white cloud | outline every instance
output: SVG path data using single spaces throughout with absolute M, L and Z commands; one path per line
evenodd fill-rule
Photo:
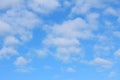
M 7 23 L 1 20 L 0 21 L 0 38 L 2 36 L 3 37 L 12 33 L 13 33 L 13 32 L 10 25 Z
M 100 14 L 95 12 L 91 12 L 93 13 L 90 13 L 86 15 L 86 19 L 88 22 L 88 23 L 91 27 L 89 28 L 94 29 L 96 30 L 99 26 L 98 23 L 99 25 L 99 21 L 98 20 L 100 16 Z
M 69 20 L 64 22 L 60 25 L 54 25 L 54 27 L 52 29 L 52 34 L 56 36 L 59 36 L 69 38 L 77 38 L 88 39 L 92 37 L 93 37 L 93 35 L 89 29 L 91 29 L 90 25 L 89 27 L 88 25 L 84 19 L 80 18 L 75 18 L 77 19 Z
M 107 9 L 106 7 L 105 14 L 108 15 L 118 16 L 118 14 L 117 10 L 113 9 L 115 8 L 109 7 Z
M 81 48 L 79 47 L 74 46 L 72 47 L 60 47 L 58 46 L 56 50 L 56 54 L 54 54 L 55 57 L 64 62 L 76 61 L 78 57 L 79 58 L 83 57 L 82 53 L 83 54 L 81 51 Z
M 18 28 L 20 26 L 23 28 L 27 29 L 31 29 L 35 27 L 36 27 L 37 24 L 42 22 L 41 21 L 41 20 L 37 18 L 37 16 L 33 13 L 29 11 L 24 8 L 15 8 L 7 10 L 6 14 L 5 14 L 0 18 L 9 24 L 11 24 L 13 28 L 16 27 Z
M 90 0 L 75 0 L 75 5 L 72 9 L 72 10 L 70 14 L 72 15 L 76 14 L 80 15 L 78 14 L 85 14 L 89 13 L 91 8 L 103 8 L 104 6 L 105 5 L 101 2 L 103 1 L 93 0 L 88 1 Z
M 19 57 L 18 57 L 14 63 L 15 65 L 19 67 L 23 67 L 27 65 L 29 62 L 28 60 L 21 56 Z
M 15 71 L 18 72 L 30 72 L 34 70 L 34 69 L 27 65 L 29 64 L 31 60 L 29 60 L 22 56 L 19 57 L 17 57 L 17 58 L 14 62 L 14 64 L 16 67 Z
M 11 0 L 13 1 L 5 0 L 1 0 L 0 5 L 0 9 L 4 9 L 12 7 L 17 5 L 21 3 L 23 1 L 21 0 Z
M 7 59 L 10 58 L 10 57 L 18 54 L 18 53 L 14 48 L 8 47 L 3 47 L 0 51 L 0 59 L 5 59 L 3 58 Z
M 70 67 L 68 67 L 66 71 L 70 73 L 76 72 L 74 68 Z
M 11 46 L 9 47 L 15 46 L 19 44 L 20 44 L 20 42 L 16 37 L 12 36 L 7 36 L 4 41 L 4 44 L 2 45 L 7 46 Z
M 72 39 L 61 37 L 55 37 L 57 38 L 52 37 L 48 37 L 48 38 L 44 43 L 44 44 L 49 45 L 58 46 L 65 47 L 69 46 L 67 47 L 72 46 L 79 44 L 80 44 L 78 40 L 76 39 Z
M 0 51 L 0 55 L 1 59 L 3 56 L 3 60 L 6 57 L 10 58 L 8 57 L 15 55 L 17 52 L 18 54 L 16 47 L 18 47 L 20 43 L 22 44 L 27 41 L 29 41 L 32 37 L 32 30 L 37 27 L 38 27 L 38 25 L 42 23 L 41 19 L 36 16 L 37 15 L 32 12 L 28 10 L 24 7 L 23 6 L 22 4 L 21 6 L 7 9 L 5 13 L 0 15 L 1 16 L 0 19 L 0 38 L 2 38 L 1 41 L 3 42 L 1 46 L 3 48 Z M 12 2 L 11 0 L 10 4 Z
M 42 22 L 40 18 L 38 20 L 38 18 L 34 13 L 27 10 L 26 8 L 21 7 L 17 8 L 19 7 L 15 8 L 13 8 L 6 11 L 6 13 L 1 16 L 0 21 L 1 26 L 0 27 L 1 28 L 0 32 L 0 36 L 11 35 L 17 35 L 21 41 L 27 41 L 31 39 L 32 37 L 32 32 L 31 32 L 36 26 L 37 28 L 39 24 L 40 25 Z
M 112 67 L 112 64 L 114 64 L 110 61 L 102 58 L 96 57 L 94 60 L 89 62 L 89 64 L 93 65 L 104 68 L 108 68 Z
M 79 1 L 81 0 L 76 0 L 75 6 L 72 8 L 71 14 L 82 14 L 87 13 L 90 7 L 90 4 L 86 3 L 85 4 L 83 0 Z
M 103 10 L 106 9 L 105 13 L 112 14 L 112 15 L 116 15 L 116 12 L 113 8 L 109 7 L 108 8 L 109 4 L 113 4 L 117 5 L 115 4 L 119 5 L 118 2 L 119 4 L 118 0 L 115 1 L 111 0 L 108 1 L 104 0 L 74 0 L 74 6 L 72 8 L 70 15 L 71 16 L 78 15 L 82 15 L 80 14 L 87 16 L 85 15 L 89 13 L 94 11 L 92 11 L 93 8 L 98 10 L 101 9 Z
M 55 48 L 55 51 L 52 52 L 54 52 L 53 55 L 57 58 L 63 61 L 64 62 L 71 61 L 69 60 L 73 60 L 77 57 L 74 56 L 79 56 L 83 55 L 83 54 L 82 50 L 80 46 L 81 42 L 80 44 L 80 39 L 84 39 L 86 40 L 90 39 L 94 37 L 94 33 L 93 35 L 92 30 L 88 24 L 84 20 L 80 18 L 76 18 L 76 19 L 66 21 L 61 24 L 57 25 L 59 24 L 56 24 L 48 30 L 51 30 L 49 31 L 48 31 L 48 35 L 44 41 L 43 42 L 46 47 L 51 48 Z
M 29 7 L 31 7 L 32 10 L 40 13 L 46 13 L 44 14 L 49 13 L 57 9 L 60 5 L 59 0 L 50 0 L 52 1 L 46 0 L 31 0 L 29 4 L 28 3 Z

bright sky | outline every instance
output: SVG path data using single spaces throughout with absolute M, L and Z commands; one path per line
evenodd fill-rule
M 0 80 L 120 80 L 120 0 L 0 0 Z

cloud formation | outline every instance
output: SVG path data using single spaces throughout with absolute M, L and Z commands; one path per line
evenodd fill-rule
M 12 60 L 16 69 L 16 71 L 26 72 L 27 71 L 31 71 L 32 69 L 29 64 L 34 63 L 36 68 L 40 67 L 40 66 L 52 64 L 50 66 L 46 66 L 44 67 L 46 70 L 52 68 L 53 72 L 55 70 L 61 73 L 57 73 L 62 75 L 62 71 L 60 71 L 59 67 L 67 66 L 76 65 L 76 67 L 80 67 L 80 68 L 90 70 L 88 69 L 90 66 L 95 67 L 99 67 L 103 69 L 109 69 L 109 74 L 106 76 L 113 76 L 116 72 L 113 70 L 118 70 L 113 68 L 118 65 L 117 69 L 119 67 L 118 61 L 119 62 L 118 58 L 120 57 L 120 51 L 119 47 L 120 47 L 119 43 L 120 37 L 120 30 L 119 26 L 120 20 L 120 13 L 119 9 L 120 9 L 119 5 L 120 1 L 118 0 L 111 0 L 107 1 L 101 0 L 102 1 L 96 0 L 41 0 L 14 0 L 10 1 L 6 0 L 1 0 L 0 5 L 0 61 L 7 59 Z M 66 72 L 75 74 L 79 68 L 67 67 Z M 39 61 L 38 57 L 43 58 L 45 58 Z M 15 60 L 13 61 L 13 59 L 17 59 Z M 83 66 L 88 66 L 86 67 Z
M 98 66 L 105 68 L 110 68 L 111 67 L 113 63 L 110 61 L 105 59 L 99 58 L 95 58 L 94 60 L 90 62 L 90 64 Z
M 28 5 L 33 11 L 45 14 L 52 12 L 57 9 L 60 5 L 59 0 L 50 0 L 52 1 L 46 0 L 31 0 Z

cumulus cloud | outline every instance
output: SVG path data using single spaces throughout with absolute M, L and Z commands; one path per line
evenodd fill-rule
M 5 56 L 9 56 L 15 53 L 17 53 L 17 48 L 15 47 L 19 46 L 20 42 L 22 44 L 27 41 L 29 41 L 32 37 L 32 31 L 36 26 L 37 28 L 39 24 L 40 25 L 42 22 L 40 18 L 38 19 L 37 15 L 32 12 L 28 10 L 24 7 L 22 5 L 18 7 L 14 7 L 6 10 L 4 14 L 2 13 L 1 12 L 0 19 L 0 37 L 3 43 L 2 42 L 1 48 L 2 46 L 1 53 L 0 53 L 2 58 L 3 55 L 3 57 Z M 14 2 L 16 0 L 13 0 L 13 4 Z M 5 0 L 2 2 L 7 1 Z M 10 4 L 12 2 L 11 0 Z M 7 48 L 8 50 L 8 51 L 6 50 Z M 8 0 L 7 2 L 9 2 Z M 16 1 L 17 3 L 17 0 Z
M 28 5 L 29 5 L 29 6 L 33 11 L 41 13 L 46 13 L 44 14 L 49 13 L 57 9 L 60 5 L 59 0 L 50 0 L 52 1 L 46 0 L 31 0 Z
M 30 62 L 31 61 L 22 56 L 19 57 L 17 57 L 17 58 L 14 62 L 14 64 L 16 67 L 15 71 L 18 72 L 30 72 L 34 69 L 31 67 L 27 65 L 30 63 Z
M 20 26 L 24 28 L 31 29 L 35 27 L 41 20 L 37 18 L 37 17 L 34 13 L 29 11 L 24 8 L 15 8 L 7 10 L 6 14 L 2 15 L 1 19 L 8 23 L 9 24 L 13 27 L 17 27 Z
M 5 36 L 13 33 L 13 32 L 10 25 L 7 23 L 1 20 L 0 21 L 0 37 L 4 37 Z
M 11 47 L 4 47 L 0 49 L 0 59 L 8 59 L 12 56 L 17 55 L 19 53 L 16 51 L 17 50 Z
M 33 12 L 29 11 L 25 8 L 21 7 L 22 5 L 19 7 L 17 7 L 11 8 L 7 10 L 6 9 L 6 13 L 2 14 L 0 19 L 0 37 L 2 38 L 3 42 L 4 42 L 2 46 L 8 46 L 11 47 L 20 45 L 18 44 L 20 43 L 28 41 L 32 38 L 32 30 L 36 27 L 37 27 L 38 24 L 41 24 L 41 19 L 38 19 L 38 18 Z
M 76 39 L 72 39 L 61 37 L 53 38 L 55 37 L 49 37 L 44 43 L 47 45 L 62 46 L 65 47 L 69 46 L 67 47 L 72 46 L 73 46 L 77 44 L 80 44 L 78 40 Z M 52 42 L 53 42 L 53 43 L 52 44 Z
M 30 62 L 28 60 L 21 56 L 19 57 L 18 57 L 14 63 L 16 66 L 21 67 L 25 66 Z
M 20 42 L 17 38 L 16 38 L 13 36 L 7 36 L 4 41 L 3 45 L 6 46 L 11 46 L 9 47 L 15 46 L 21 43 Z
M 54 25 L 54 27 L 52 29 L 52 34 L 56 36 L 59 36 L 69 38 L 77 38 L 88 39 L 92 37 L 93 37 L 93 35 L 89 29 L 91 29 L 90 26 L 87 25 L 89 25 L 84 19 L 80 18 L 76 18 L 76 19 L 66 21 L 59 25 Z
M 91 8 L 100 8 L 104 7 L 104 4 L 102 4 L 102 1 L 94 0 L 89 0 L 91 1 L 85 0 L 75 0 L 75 5 L 72 9 L 71 11 L 71 15 L 77 14 L 77 15 L 81 14 L 85 14 L 89 13 Z
M 55 53 L 57 54 L 54 54 L 57 58 L 65 62 L 70 60 L 71 58 L 72 60 L 72 56 L 74 59 L 73 55 L 74 56 L 80 55 L 79 56 L 82 54 L 80 45 L 81 43 L 80 44 L 80 39 L 84 39 L 86 40 L 94 37 L 94 33 L 93 35 L 92 30 L 89 25 L 89 28 L 88 25 L 86 21 L 85 21 L 81 18 L 77 18 L 75 19 L 66 21 L 59 25 L 55 24 L 50 30 L 50 33 L 47 34 L 49 34 L 43 42 L 44 44 L 45 45 L 50 48 L 52 47 L 55 48 Z

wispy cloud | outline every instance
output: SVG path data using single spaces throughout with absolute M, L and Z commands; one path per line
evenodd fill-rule
M 89 64 L 97 66 L 104 68 L 108 68 L 112 67 L 112 63 L 113 64 L 111 61 L 101 58 L 97 57 L 99 58 L 96 58 L 92 61 L 89 62 Z

